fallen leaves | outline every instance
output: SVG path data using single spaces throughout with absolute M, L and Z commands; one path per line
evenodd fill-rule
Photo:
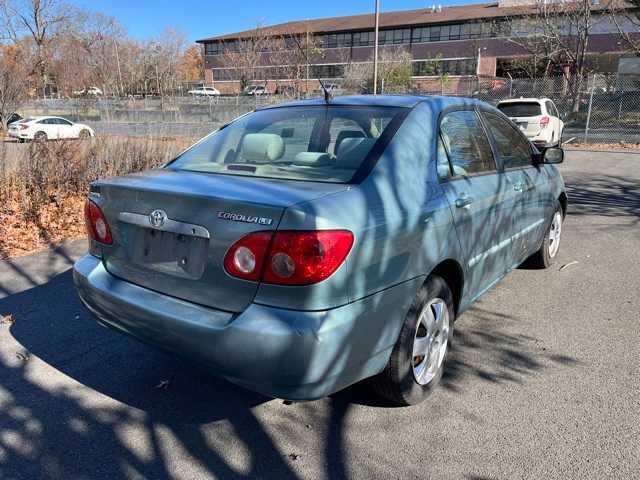
M 84 219 L 83 214 L 84 194 L 68 196 L 63 198 L 57 197 L 55 201 L 50 201 L 41 205 L 37 220 L 27 219 L 24 210 L 24 206 L 17 194 L 12 198 L 7 199 L 0 210 L 0 260 L 16 256 L 25 255 L 59 243 L 67 239 L 82 238 L 85 234 Z

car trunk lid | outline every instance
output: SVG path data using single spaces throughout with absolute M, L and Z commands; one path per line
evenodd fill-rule
M 276 229 L 283 212 L 288 206 L 346 189 L 346 185 L 323 183 L 259 179 L 244 177 L 159 170 L 97 182 L 92 188 L 111 227 L 114 244 L 103 248 L 103 263 L 111 274 L 135 284 L 188 301 L 228 311 L 242 311 L 254 296 L 259 283 L 237 279 L 225 273 L 223 265 L 224 256 L 231 245 L 250 232 Z

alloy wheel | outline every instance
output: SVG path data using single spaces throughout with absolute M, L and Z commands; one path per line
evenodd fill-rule
M 562 215 L 558 210 L 554 215 L 549 232 L 549 237 L 548 252 L 550 258 L 554 258 L 558 251 L 560 243 L 562 227 Z
M 426 385 L 436 376 L 441 367 L 448 347 L 449 337 L 449 311 L 446 302 L 438 297 L 427 302 L 420 314 L 414 338 L 412 353 L 412 361 L 414 380 L 421 385 Z

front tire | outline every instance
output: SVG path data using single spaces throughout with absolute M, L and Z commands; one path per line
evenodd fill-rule
M 88 140 L 91 136 L 90 132 L 88 130 L 84 129 L 79 132 L 79 139 L 85 141 L 83 140 Z
M 373 386 L 377 393 L 394 404 L 402 406 L 414 405 L 423 401 L 440 382 L 448 355 L 453 329 L 454 313 L 452 292 L 445 281 L 437 275 L 431 275 L 420 289 L 409 310 L 387 365 L 383 371 L 373 379 Z
M 564 218 L 562 208 L 558 202 L 554 213 L 547 229 L 541 245 L 538 251 L 531 256 L 529 260 L 531 266 L 535 268 L 545 269 L 552 266 L 559 250 L 562 230 L 562 225 Z

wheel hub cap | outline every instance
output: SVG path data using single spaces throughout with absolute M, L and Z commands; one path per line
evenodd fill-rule
M 427 303 L 420 314 L 414 338 L 412 357 L 413 375 L 417 383 L 425 385 L 431 381 L 437 374 L 442 364 L 448 346 L 449 334 L 449 312 L 446 304 L 442 299 L 436 298 Z
M 551 258 L 555 257 L 559 249 L 559 245 L 561 236 L 562 224 L 562 216 L 560 212 L 556 212 L 554 215 L 549 233 L 549 238 L 548 253 Z

